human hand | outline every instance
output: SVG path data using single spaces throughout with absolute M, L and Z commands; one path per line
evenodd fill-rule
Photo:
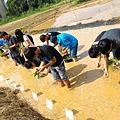
M 109 75 L 108 71 L 104 71 L 104 77 L 108 78 L 109 76 Z
M 98 69 L 101 65 L 101 63 L 99 61 L 97 64 Z
M 4 46 L 0 46 L 1 49 L 5 47 Z
M 62 51 L 63 54 L 68 54 L 68 48 L 63 48 Z
M 43 67 L 42 65 L 39 71 L 39 72 L 43 72 L 45 69 L 44 65 Z

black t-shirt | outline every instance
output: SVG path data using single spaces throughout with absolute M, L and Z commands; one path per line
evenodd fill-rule
M 49 41 L 50 39 L 51 43 L 54 43 L 55 44 L 57 40 L 57 35 L 62 33 L 56 32 L 47 32 L 49 33 L 45 34 L 49 36 Z
M 106 31 L 104 31 L 100 33 L 97 37 L 93 43 L 91 47 L 93 48 L 98 47 L 98 42 L 99 42 L 101 38 L 104 34 Z
M 7 44 L 9 47 L 13 45 L 18 43 L 18 41 L 16 37 L 14 36 L 9 36 L 9 39 L 7 40 Z M 20 55 L 19 46 L 12 48 L 10 48 L 10 53 L 12 57 L 16 57 L 16 56 Z
M 98 44 L 100 40 L 105 33 L 107 31 L 104 31 L 100 33 L 95 40 L 92 45 L 91 48 L 98 48 Z M 105 54 L 108 56 L 106 57 L 109 57 L 109 53 Z
M 42 53 L 43 54 L 38 55 L 42 57 L 42 58 L 46 57 L 49 61 L 53 59 L 53 57 L 55 57 L 57 61 L 56 62 L 56 63 L 51 66 L 55 66 L 54 67 L 59 65 L 60 65 L 60 64 L 63 60 L 62 56 L 60 54 L 54 47 L 48 45 L 44 45 L 42 46 L 38 46 L 40 49 Z

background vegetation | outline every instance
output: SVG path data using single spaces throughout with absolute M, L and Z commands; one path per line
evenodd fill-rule
M 49 9 L 54 8 L 63 4 L 68 4 L 66 3 L 75 2 L 73 3 L 78 4 L 82 2 L 89 1 L 91 0 L 8 0 L 6 4 L 7 4 L 8 8 L 8 11 L 6 12 L 7 20 L 2 21 L 0 18 L 0 25 L 5 24 L 9 22 L 14 21 L 19 19 L 24 18 L 33 14 L 44 11 Z

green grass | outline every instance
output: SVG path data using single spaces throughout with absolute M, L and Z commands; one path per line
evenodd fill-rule
M 57 8 L 58 6 L 62 6 L 62 5 L 70 3 L 70 1 L 75 3 L 70 5 L 74 6 L 80 4 L 82 2 L 89 1 L 87 0 L 80 0 L 82 1 L 78 0 L 77 1 L 75 0 L 68 0 L 64 1 L 59 2 L 61 3 L 53 4 L 49 4 L 51 5 L 47 4 L 46 4 L 42 7 L 40 7 L 34 10 L 30 10 L 21 14 L 19 17 L 12 16 L 8 17 L 9 18 L 3 21 L 0 21 L 0 25 L 3 25 L 7 23 L 22 19 L 23 18 L 25 18 L 32 15 L 36 13 L 42 12 L 53 8 Z
M 114 58 L 110 58 L 112 59 L 108 60 L 108 65 L 110 69 L 114 71 L 115 69 L 114 64 L 116 64 L 116 66 L 119 62 L 120 61 Z
M 112 58 L 108 61 L 108 65 L 112 65 L 113 63 L 118 64 L 119 62 L 120 61 L 114 58 Z
M 0 50 L 0 57 L 1 57 L 3 52 Z

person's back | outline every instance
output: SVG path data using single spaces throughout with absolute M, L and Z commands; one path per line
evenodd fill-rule
M 32 42 L 30 38 L 31 36 L 24 34 L 23 33 L 20 29 L 16 29 L 15 32 L 15 34 L 20 43 L 21 43 L 26 47 L 33 47 L 34 45 L 33 40 L 32 38 Z
M 116 29 L 111 29 L 105 32 L 105 33 L 101 38 L 100 40 L 107 39 L 108 39 L 113 42 L 111 43 L 113 44 L 112 48 L 115 49 L 120 47 L 120 28 L 114 28 Z
M 28 35 L 24 34 L 23 37 L 24 41 L 23 44 L 26 48 L 27 47 L 34 47 L 34 45 L 30 39 Z M 28 45 L 28 40 L 29 42 L 29 46 Z
M 71 49 L 73 47 L 78 44 L 78 41 L 73 35 L 65 33 L 60 33 L 62 34 L 57 35 L 57 39 L 58 43 L 59 44 L 64 47 L 67 48 Z
M 56 62 L 53 66 L 56 66 L 60 64 L 63 60 L 62 56 L 60 54 L 54 47 L 48 45 L 45 45 L 41 46 L 37 46 L 40 47 L 41 52 L 42 50 L 42 55 L 40 55 L 44 57 L 42 58 L 46 57 L 49 61 L 52 59 L 54 58 L 52 57 L 55 57 L 57 61 Z
M 89 50 L 88 51 L 88 55 L 92 58 L 97 58 L 100 54 L 100 52 L 98 48 L 98 44 L 101 38 L 104 34 L 106 31 L 101 32 L 98 36 L 97 36 L 95 40 L 92 44 Z
M 59 32 L 49 32 L 45 35 L 53 36 L 57 36 L 57 35 L 62 33 Z
M 68 52 L 68 48 L 70 52 L 70 55 L 74 61 L 74 62 L 78 61 L 77 56 L 78 41 L 73 35 L 65 33 L 60 33 L 62 34 L 57 35 L 57 42 L 60 46 L 64 47 L 63 52 L 64 54 L 67 50 Z
M 99 47 L 98 46 L 98 44 L 100 40 L 105 33 L 107 31 L 104 31 L 100 33 L 92 44 L 91 48 Z

